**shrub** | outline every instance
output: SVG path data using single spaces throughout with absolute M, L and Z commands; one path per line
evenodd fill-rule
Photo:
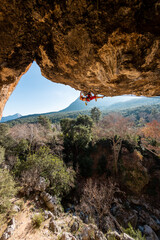
M 143 235 L 142 237 L 142 232 L 141 234 L 140 230 L 134 230 L 134 229 L 130 223 L 129 222 L 128 227 L 127 229 L 123 229 L 125 233 L 132 237 L 136 240 L 145 240 L 146 239 Z
M 22 162 L 18 161 L 16 167 L 15 165 L 15 170 L 18 175 L 20 176 L 25 175 L 25 172 L 36 172 L 35 177 L 41 176 L 43 177 L 50 182 L 50 191 L 54 194 L 58 196 L 62 196 L 64 194 L 68 193 L 70 189 L 74 182 L 74 171 L 71 169 L 67 169 L 63 161 L 57 157 L 56 157 L 51 154 L 50 155 L 50 150 L 46 147 L 41 147 L 37 153 L 31 154 L 27 157 L 27 160 Z
M 114 194 L 119 191 L 112 179 L 108 179 L 104 178 L 95 179 L 89 178 L 91 179 L 87 179 L 82 188 L 82 192 L 79 207 L 78 205 L 78 210 L 86 215 L 91 219 L 95 219 L 100 229 L 102 229 L 103 222 L 104 216 L 109 215 L 110 215 L 110 211 L 111 205 L 114 200 Z
M 32 222 L 33 226 L 39 228 L 41 225 L 43 221 L 44 223 L 44 217 L 43 213 L 38 213 L 34 214 L 34 215 L 32 219 Z
M 6 212 L 10 207 L 11 204 L 10 199 L 16 194 L 17 190 L 15 186 L 15 183 L 12 176 L 10 174 L 8 170 L 4 169 L 0 169 L 0 213 Z
M 4 161 L 5 151 L 5 149 L 4 148 L 0 146 L 0 164 Z

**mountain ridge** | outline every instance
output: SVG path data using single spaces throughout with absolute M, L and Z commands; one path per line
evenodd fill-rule
M 160 97 L 149 97 L 151 98 L 146 97 L 126 96 L 118 96 L 114 97 L 106 97 L 103 99 L 98 99 L 98 101 L 93 101 L 89 102 L 86 107 L 84 102 L 79 99 L 79 97 L 67 107 L 59 111 L 53 112 L 43 113 L 31 114 L 23 116 L 20 114 L 16 114 L 9 116 L 2 118 L 1 122 L 0 123 L 18 119 L 22 119 L 36 117 L 40 116 L 40 115 L 49 117 L 53 115 L 62 114 L 66 114 L 71 112 L 75 113 L 81 111 L 81 112 L 90 111 L 92 107 L 97 107 L 102 111 L 116 111 L 125 109 L 129 109 L 135 107 L 146 106 L 146 105 L 150 106 L 156 104 L 160 104 Z M 15 118 L 11 119 L 12 116 Z
M 2 117 L 2 120 L 1 118 L 0 123 L 3 123 L 8 121 L 15 120 L 21 117 L 22 117 L 22 115 L 18 113 L 4 117 Z

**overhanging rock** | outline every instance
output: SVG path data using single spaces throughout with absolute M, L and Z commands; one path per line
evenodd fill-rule
M 57 0 L 53 1 L 35 0 L 0 0 L 0 108 L 0 114 L 1 114 L 6 101 L 21 77 L 28 69 L 31 63 L 35 60 L 41 68 L 42 75 L 52 81 L 69 85 L 79 90 L 90 91 L 108 96 L 113 96 L 125 94 L 130 94 L 150 96 L 155 96 L 160 95 L 160 0 L 115 0 Z

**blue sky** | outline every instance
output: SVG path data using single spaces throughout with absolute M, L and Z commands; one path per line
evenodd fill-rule
M 44 113 L 58 111 L 67 107 L 68 106 L 79 97 L 80 92 L 74 89 L 69 86 L 62 84 L 58 84 L 50 81 L 42 76 L 39 66 L 34 62 L 26 74 L 22 76 L 18 84 L 7 102 L 3 112 L 3 117 L 14 114 L 19 113 L 22 115 L 26 115 L 40 113 Z M 127 95 L 123 96 L 123 100 L 120 101 L 125 101 L 136 96 L 132 96 Z
M 43 77 L 41 74 L 39 66 L 34 62 L 26 74 L 22 76 L 22 77 L 17 86 L 10 97 L 7 103 L 3 112 L 3 116 L 14 115 L 12 114 L 19 113 L 25 115 L 37 113 L 43 113 L 57 111 L 65 108 L 71 103 L 78 98 L 80 92 L 66 85 L 54 83 Z

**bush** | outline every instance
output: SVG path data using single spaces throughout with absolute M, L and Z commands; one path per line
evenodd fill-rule
M 4 169 L 0 169 L 0 213 L 4 213 L 5 212 L 9 209 L 11 204 L 10 199 L 15 196 L 15 195 L 17 191 L 16 186 L 15 188 L 15 183 L 12 176 L 10 174 L 8 170 Z
M 58 196 L 62 196 L 64 194 L 68 193 L 70 189 L 74 182 L 74 171 L 70 169 L 67 169 L 63 161 L 57 157 L 56 157 L 51 154 L 50 155 L 50 150 L 46 147 L 41 147 L 38 152 L 35 153 L 28 156 L 26 161 L 22 161 L 22 162 L 18 161 L 14 171 L 15 171 L 17 175 L 22 176 L 25 172 L 29 171 L 30 172 L 36 172 L 35 178 L 36 177 L 41 176 L 43 177 L 50 182 L 50 192 Z
M 140 230 L 134 230 L 131 224 L 129 222 L 128 226 L 130 226 L 126 229 L 123 229 L 126 234 L 127 234 L 136 240 L 145 240 L 146 239 L 143 235 L 142 237 L 142 232 L 141 234 Z
M 110 210 L 112 202 L 114 202 L 114 197 L 115 193 L 119 192 L 119 189 L 113 181 L 112 179 L 108 179 L 104 178 L 100 177 L 102 178 L 97 179 L 99 178 L 91 179 L 93 178 L 88 178 L 84 184 L 81 190 L 82 191 L 81 196 L 80 203 L 77 207 L 77 209 L 85 215 L 89 217 L 89 219 L 94 219 L 100 229 L 101 229 L 102 231 L 104 218 L 106 215 L 110 215 Z
M 38 213 L 34 214 L 34 215 L 32 219 L 33 226 L 39 228 L 41 225 L 43 221 L 44 223 L 44 217 L 43 213 Z

